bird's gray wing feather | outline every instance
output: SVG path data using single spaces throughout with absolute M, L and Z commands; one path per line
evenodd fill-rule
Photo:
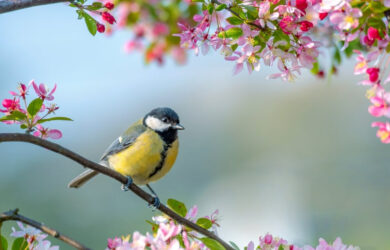
M 133 144 L 135 141 L 139 136 L 141 134 L 146 131 L 147 128 L 142 124 L 142 121 L 138 121 L 138 122 L 134 124 L 130 127 L 119 137 L 109 146 L 103 154 L 101 158 L 101 163 L 106 163 L 108 159 L 108 156 L 115 154 L 124 150 Z

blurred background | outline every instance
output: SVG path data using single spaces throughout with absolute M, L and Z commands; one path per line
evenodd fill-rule
M 198 205 L 200 216 L 208 215 L 218 208 L 220 213 L 220 236 L 242 246 L 268 232 L 300 245 L 317 243 L 320 236 L 332 242 L 338 235 L 347 243 L 357 245 L 364 249 L 381 249 L 390 244 L 389 232 L 390 218 L 390 185 L 389 146 L 382 144 L 375 136 L 376 130 L 370 127 L 373 118 L 367 112 L 368 103 L 364 88 L 355 84 L 360 79 L 352 76 L 353 61 L 345 62 L 338 75 L 330 80 L 318 80 L 306 71 L 294 84 L 265 78 L 275 70 L 263 67 L 260 73 L 232 75 L 233 64 L 225 61 L 215 53 L 204 56 L 191 56 L 185 66 L 177 66 L 170 60 L 162 67 L 154 65 L 144 66 L 141 54 L 124 54 L 122 47 L 131 33 L 119 32 L 110 37 L 99 35 L 91 37 L 82 21 L 78 21 L 74 10 L 62 4 L 38 7 L 0 15 L 0 99 L 9 98 L 8 91 L 16 88 L 18 82 L 28 83 L 31 79 L 51 85 L 58 84 L 54 101 L 60 105 L 57 115 L 71 117 L 75 122 L 51 122 L 50 126 L 61 130 L 63 134 L 60 144 L 96 161 L 108 145 L 132 123 L 156 106 L 170 106 L 177 111 L 186 130 L 180 133 L 181 147 L 177 161 L 173 169 L 164 179 L 152 185 L 164 202 L 171 197 L 185 202 L 187 206 Z M 144 233 L 151 230 L 146 221 L 156 214 L 142 200 L 130 193 L 121 192 L 119 183 L 106 177 L 99 176 L 79 190 L 67 189 L 67 182 L 83 170 L 79 165 L 63 157 L 33 145 L 22 143 L 0 143 L 0 212 L 19 207 L 22 214 L 47 224 L 95 249 L 105 248 L 108 237 L 126 235 L 136 230 Z M 17 126 L 0 125 L 0 132 L 20 132 Z M 3 233 L 8 235 L 15 223 L 10 222 L 3 225 Z M 53 243 L 68 248 L 54 238 Z

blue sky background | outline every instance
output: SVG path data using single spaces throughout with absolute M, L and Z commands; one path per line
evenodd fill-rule
M 145 66 L 141 54 L 124 54 L 122 46 L 131 35 L 128 31 L 119 32 L 110 37 L 99 35 L 93 37 L 88 33 L 83 21 L 79 21 L 73 9 L 61 4 L 37 7 L 0 15 L 0 97 L 5 99 L 18 82 L 28 83 L 31 79 L 50 85 L 59 84 L 54 99 L 59 105 L 58 115 L 71 117 L 75 122 L 53 122 L 51 127 L 62 129 L 64 137 L 58 142 L 93 160 L 97 160 L 106 147 L 133 122 L 156 106 L 170 106 L 178 112 L 186 129 L 180 134 L 181 148 L 177 162 L 169 175 L 154 186 L 163 201 L 172 197 L 183 201 L 190 206 L 197 203 L 201 215 L 208 215 L 218 207 L 221 215 L 221 236 L 242 246 L 262 234 L 270 232 L 302 245 L 316 242 L 320 236 L 332 241 L 338 236 L 365 249 L 381 249 L 390 243 L 388 238 L 390 199 L 388 195 L 389 182 L 388 147 L 380 143 L 370 125 L 373 120 L 367 112 L 368 102 L 364 97 L 365 89 L 355 85 L 359 78 L 352 75 L 353 60 L 349 61 L 340 70 L 340 74 L 329 81 L 318 80 L 306 72 L 293 84 L 265 78 L 275 70 L 263 67 L 259 73 L 232 75 L 233 64 L 214 53 L 204 56 L 191 56 L 187 65 L 178 66 L 170 60 L 162 67 L 154 65 Z M 24 214 L 46 223 L 96 249 L 104 248 L 107 238 L 127 234 L 136 230 L 147 231 L 150 227 L 144 222 L 155 214 L 139 199 L 133 195 L 121 192 L 117 183 L 104 177 L 98 177 L 80 190 L 66 189 L 67 182 L 82 170 L 78 165 L 62 157 L 34 146 L 21 143 L 2 143 L 0 147 L 1 162 L 0 185 L 0 211 L 19 207 Z M 0 132 L 18 131 L 18 126 L 0 125 Z

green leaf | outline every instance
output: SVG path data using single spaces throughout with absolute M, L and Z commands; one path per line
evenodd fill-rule
M 207 229 L 211 228 L 212 224 L 212 223 L 209 219 L 205 218 L 200 218 L 196 221 L 197 222 L 195 223 L 203 228 Z
M 227 22 L 228 22 L 233 25 L 238 25 L 243 23 L 243 20 L 235 16 L 231 16 L 231 17 L 226 18 Z
M 31 117 L 35 116 L 38 113 L 42 106 L 43 102 L 43 100 L 39 98 L 37 98 L 30 102 L 30 103 L 27 108 L 28 113 L 32 116 Z
M 200 239 L 206 246 L 207 247 L 211 250 L 225 250 L 225 249 L 220 243 L 215 240 L 210 238 L 204 237 L 205 238 L 200 238 Z
M 27 129 L 27 125 L 25 124 L 21 124 L 20 127 L 22 129 Z
M 221 11 L 227 8 L 227 5 L 225 4 L 221 4 L 217 6 L 215 10 L 217 11 Z
M 334 55 L 333 53 L 333 58 L 338 65 L 341 63 L 341 56 L 340 52 L 338 48 L 335 48 Z
M 230 38 L 237 39 L 243 35 L 243 33 L 242 29 L 237 27 L 234 27 L 229 29 L 224 33 L 226 33 L 226 37 Z
M 16 111 L 12 111 L 11 114 L 0 118 L 0 121 L 7 121 L 11 120 L 18 121 L 24 120 L 28 117 L 25 114 L 19 111 L 15 110 Z
M 184 203 L 181 202 L 174 199 L 168 199 L 167 203 L 170 208 L 178 214 L 182 216 L 183 217 L 185 217 L 187 213 L 187 209 Z
M 97 25 L 95 19 L 94 19 L 88 14 L 84 12 L 84 19 L 87 26 L 89 32 L 94 36 L 96 35 L 97 29 Z
M 382 31 L 385 31 L 386 27 L 383 21 L 381 20 L 383 19 L 377 18 L 369 18 L 367 21 L 367 25 L 368 27 L 372 27 L 378 29 L 379 33 L 382 33 Z
M 84 14 L 83 16 L 84 11 L 79 9 L 77 9 L 76 12 L 78 14 L 78 18 L 79 20 L 84 18 Z
M 159 225 L 155 223 L 148 220 L 145 221 L 152 226 L 152 231 L 153 233 L 157 233 L 159 226 Z
M 230 241 L 229 240 L 230 245 L 236 250 L 240 250 L 240 249 L 234 242 Z
M 6 238 L 1 235 L 0 236 L 0 250 L 7 250 L 8 248 L 8 243 L 6 239 Z
M 317 60 L 314 64 L 313 62 L 313 68 L 311 70 L 312 73 L 316 75 L 316 73 L 317 75 L 320 69 L 318 61 Z
M 205 1 L 203 0 L 193 0 L 190 2 L 198 2 L 203 3 Z
M 87 9 L 90 10 L 95 11 L 93 10 L 98 10 L 102 8 L 103 8 L 103 4 L 100 2 L 93 2 L 92 5 L 87 6 Z
M 27 249 L 25 248 L 29 246 L 28 245 L 26 241 L 23 237 L 19 237 L 21 238 L 16 238 L 13 243 L 12 246 L 12 250 L 22 250 Z
M 208 13 L 211 15 L 213 13 L 214 9 L 214 4 L 209 4 L 208 7 Z
M 244 7 L 247 11 L 247 15 L 248 19 L 252 20 L 256 20 L 258 17 L 258 9 L 256 7 L 248 5 L 244 5 L 241 7 Z
M 58 120 L 69 121 L 73 121 L 73 120 L 67 117 L 51 117 L 53 118 L 43 119 L 38 120 L 38 122 L 39 124 L 50 121 Z
M 371 1 L 370 6 L 370 8 L 374 13 L 383 14 L 387 9 L 381 2 L 377 1 Z

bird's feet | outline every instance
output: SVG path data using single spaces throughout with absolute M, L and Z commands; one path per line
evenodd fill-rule
M 151 203 L 147 206 L 152 207 L 153 212 L 154 211 L 159 208 L 161 203 L 158 197 L 156 196 L 154 196 L 153 204 Z
M 132 178 L 128 176 L 127 177 L 127 182 L 126 184 L 122 184 L 121 188 L 123 191 L 127 191 L 129 190 L 131 185 L 133 182 Z

